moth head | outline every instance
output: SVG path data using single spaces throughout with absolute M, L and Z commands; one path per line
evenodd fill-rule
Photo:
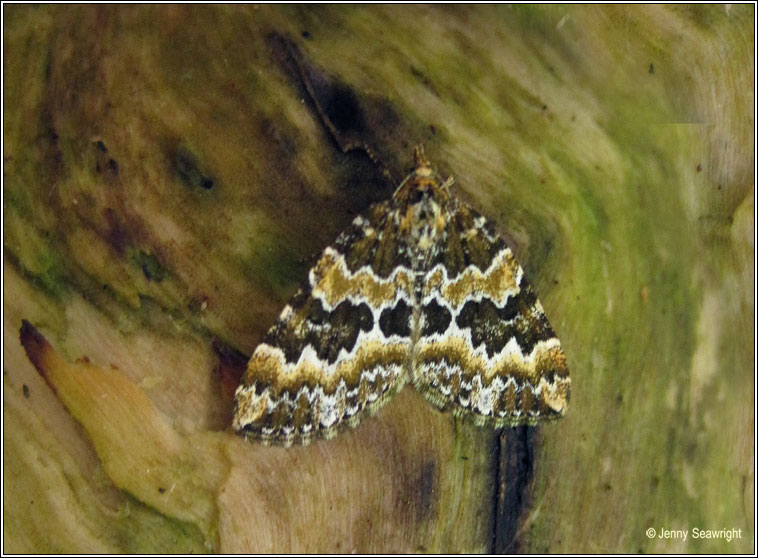
M 429 179 L 433 181 L 437 187 L 442 188 L 447 190 L 453 183 L 453 178 L 451 177 L 443 181 L 441 177 L 432 167 L 425 155 L 423 145 L 419 144 L 414 149 L 414 168 L 412 173 L 408 178 L 425 179 Z
M 393 195 L 398 203 L 413 205 L 431 200 L 444 207 L 450 198 L 449 189 L 453 182 L 452 176 L 445 181 L 435 171 L 427 159 L 422 145 L 417 145 L 414 150 L 414 158 L 415 162 L 413 170 L 403 181 Z
M 419 144 L 414 149 L 414 160 L 415 164 L 414 169 L 414 175 L 421 177 L 432 177 L 434 173 L 429 162 L 426 158 L 424 151 L 423 145 Z

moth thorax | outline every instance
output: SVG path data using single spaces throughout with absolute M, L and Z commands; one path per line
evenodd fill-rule
M 422 252 L 427 251 L 432 248 L 444 232 L 445 220 L 442 214 L 442 208 L 432 196 L 424 198 L 412 206 L 413 218 L 413 226 L 411 235 L 417 248 Z

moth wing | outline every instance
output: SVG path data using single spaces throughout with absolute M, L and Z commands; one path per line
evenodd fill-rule
M 547 320 L 541 305 L 510 250 L 483 217 L 463 204 L 455 204 L 448 215 L 444 240 L 424 277 L 420 301 L 419 337 L 414 352 L 412 378 L 415 386 L 435 405 L 458 414 L 470 414 L 478 424 L 488 423 L 498 426 L 533 423 L 562 416 L 567 410 L 570 382 L 565 357 L 559 341 Z
M 391 217 L 391 206 L 386 203 L 373 205 L 365 215 L 357 218 L 320 257 L 309 273 L 308 280 L 285 308 L 263 341 L 255 350 L 235 395 L 234 430 L 245 437 L 266 443 L 289 446 L 293 443 L 307 443 L 315 436 L 330 438 L 344 427 L 355 425 L 364 415 L 372 413 L 406 382 L 410 363 L 410 332 L 413 302 L 413 278 L 407 267 L 398 266 L 396 220 Z

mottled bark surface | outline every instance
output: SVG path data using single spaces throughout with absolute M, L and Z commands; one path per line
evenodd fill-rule
M 753 6 L 509 7 L 332 6 L 315 8 L 278 6 L 14 6 L 4 6 L 4 203 L 3 408 L 4 552 L 187 552 L 191 551 L 358 552 L 750 552 L 754 543 L 754 233 Z M 572 398 L 567 418 L 534 431 L 499 436 L 436 411 L 407 387 L 372 418 L 333 440 L 287 450 L 247 444 L 230 433 L 231 396 L 246 359 L 308 271 L 309 262 L 370 202 L 387 198 L 411 162 L 411 147 L 420 141 L 443 175 L 454 174 L 456 193 L 495 222 L 522 264 L 562 342 L 572 375 Z M 695 538 L 694 529 L 742 529 L 733 540 Z M 311 67 L 297 68 L 280 38 L 292 38 Z M 32 324 L 24 330 L 34 366 L 18 340 L 23 319 Z M 689 531 L 687 539 L 658 537 L 661 529 Z M 344 132 L 337 143 L 323 116 Z M 372 157 L 349 147 L 369 145 Z

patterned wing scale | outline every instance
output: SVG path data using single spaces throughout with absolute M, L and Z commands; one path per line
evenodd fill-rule
M 283 311 L 278 321 L 255 351 L 235 396 L 234 430 L 248 438 L 275 444 L 307 443 L 314 436 L 331 437 L 342 427 L 356 424 L 364 414 L 373 412 L 406 382 L 410 351 L 410 332 L 413 302 L 413 280 L 406 268 L 396 267 L 397 248 L 396 222 L 387 203 L 372 206 L 367 215 L 356 219 L 321 256 L 315 267 L 310 271 L 308 281 Z
M 414 349 L 415 358 L 412 367 L 414 385 L 434 404 L 459 414 L 470 414 L 475 422 L 502 425 L 530 423 L 562 416 L 567 408 L 570 379 L 561 347 L 521 269 L 510 250 L 484 219 L 466 205 L 454 203 L 449 208 L 444 234 L 439 235 L 437 249 L 421 282 L 419 338 Z

